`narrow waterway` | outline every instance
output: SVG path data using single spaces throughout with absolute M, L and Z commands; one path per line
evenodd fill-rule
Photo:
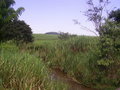
M 76 82 L 71 78 L 69 77 L 65 74 L 59 69 L 52 69 L 51 72 L 50 78 L 53 80 L 61 81 L 69 86 L 69 89 L 67 90 L 95 90 L 97 89 L 88 88 L 84 86 L 83 85 Z M 120 90 L 120 88 L 115 89 L 118 90 Z
M 85 87 L 82 85 L 76 82 L 65 74 L 60 70 L 58 69 L 52 69 L 51 78 L 52 80 L 56 80 L 61 81 L 69 86 L 69 90 L 96 90 L 94 89 L 93 89 Z

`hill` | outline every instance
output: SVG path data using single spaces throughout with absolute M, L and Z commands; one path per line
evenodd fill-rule
M 55 35 L 59 35 L 61 33 L 55 32 L 48 32 L 44 34 Z

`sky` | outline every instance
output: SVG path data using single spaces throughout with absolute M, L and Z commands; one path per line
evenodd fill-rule
M 87 0 L 15 0 L 16 4 L 14 6 L 15 10 L 16 9 L 19 7 L 24 7 L 25 9 L 25 10 L 21 16 L 19 18 L 20 20 L 24 20 L 29 26 L 30 24 L 31 30 L 32 28 L 33 33 L 38 33 L 55 32 L 68 32 L 72 34 L 83 35 L 91 35 L 89 36 L 95 35 L 94 33 L 87 31 L 84 29 L 82 29 L 80 25 L 76 25 L 73 20 L 76 19 L 80 22 L 80 24 L 94 31 L 95 31 L 94 25 L 89 21 L 88 21 L 86 16 L 85 16 L 83 12 L 84 12 L 88 9 L 88 5 L 86 4 Z M 120 8 L 120 0 L 111 0 L 111 5 L 110 3 L 109 7 L 110 11 L 114 7 Z

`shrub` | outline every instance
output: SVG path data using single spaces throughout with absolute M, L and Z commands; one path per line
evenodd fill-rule
M 118 56 L 119 56 L 120 52 L 120 24 L 113 22 L 111 22 L 107 21 L 101 28 L 100 43 L 101 47 L 100 45 L 101 54 L 101 58 L 103 58 L 107 60 L 109 60 L 107 59 L 111 60 L 115 61 Z
M 1 30 L 1 36 L 2 34 L 1 38 L 2 36 L 1 40 L 4 41 L 14 40 L 17 44 L 18 43 L 23 42 L 21 43 L 25 42 L 24 43 L 32 42 L 33 40 L 31 28 L 28 26 L 30 25 L 28 25 L 23 21 L 14 21 L 12 22 L 11 22 L 5 25 L 4 26 Z
M 59 34 L 58 38 L 63 40 L 68 39 L 72 37 L 76 37 L 78 35 L 72 35 L 68 33 L 60 32 L 60 36 Z
M 120 38 L 120 24 L 119 24 L 115 22 L 106 21 L 104 25 L 99 29 L 101 29 L 100 32 L 100 56 L 98 61 L 99 71 L 103 73 L 102 74 L 100 80 L 101 86 L 102 84 L 107 86 L 114 87 L 119 86 L 120 81 L 119 76 L 120 66 L 119 62 L 120 64 L 120 55 L 119 57 L 120 51 L 120 40 L 119 42 Z

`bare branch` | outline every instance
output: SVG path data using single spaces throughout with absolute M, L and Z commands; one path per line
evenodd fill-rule
M 74 24 L 75 24 L 79 25 L 81 29 L 82 28 L 84 30 L 88 31 L 95 34 L 97 37 L 98 35 L 98 34 L 92 30 L 82 25 L 81 24 L 78 20 L 74 19 L 73 18 Z
M 100 29 L 98 28 L 100 28 L 104 20 L 104 15 L 103 14 L 105 9 L 106 13 L 107 14 L 108 14 L 107 7 L 105 7 L 109 4 L 109 0 L 99 0 L 98 4 L 100 4 L 98 6 L 93 3 L 93 0 L 88 0 L 87 3 L 89 7 L 90 8 L 86 11 L 85 15 L 88 17 L 88 21 L 89 19 L 92 23 L 93 22 L 97 32 L 101 32 L 99 31 Z

